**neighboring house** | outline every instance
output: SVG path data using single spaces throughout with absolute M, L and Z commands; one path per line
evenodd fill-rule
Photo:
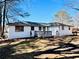
M 43 37 L 57 36 L 70 35 L 72 35 L 72 31 L 71 27 L 73 26 L 63 24 L 61 23 L 53 22 L 55 23 L 42 23 L 30 22 L 26 21 L 24 22 L 20 22 L 8 23 L 6 27 L 7 27 L 7 29 L 5 35 L 6 35 L 8 39 L 21 38 L 32 37 L 39 36 L 37 37 L 45 36 Z

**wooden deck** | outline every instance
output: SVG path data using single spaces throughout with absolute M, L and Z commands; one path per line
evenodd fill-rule
M 51 37 L 52 36 L 52 32 L 50 31 L 35 31 L 35 35 L 38 37 Z

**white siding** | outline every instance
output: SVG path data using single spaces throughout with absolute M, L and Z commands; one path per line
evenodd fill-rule
M 32 31 L 30 26 L 31 36 L 32 37 L 34 37 L 35 33 L 35 31 L 39 31 L 39 27 L 34 27 L 34 31 L 33 29 Z
M 39 31 L 39 27 L 34 27 L 34 31 Z
M 62 26 L 56 26 L 54 27 L 49 27 L 48 30 L 51 31 L 52 31 L 52 36 L 57 36 L 57 35 L 61 36 L 66 35 L 72 35 L 72 31 L 71 29 L 70 31 L 68 26 L 64 26 L 64 30 L 62 30 Z M 58 35 L 57 33 L 58 30 Z
M 39 31 L 39 27 L 34 27 L 34 31 Z M 43 31 L 43 27 L 41 27 L 41 31 Z M 47 31 L 47 27 L 45 27 L 45 31 Z
M 70 31 L 68 26 L 64 26 L 64 30 L 62 30 L 62 26 L 60 26 L 60 31 L 59 29 L 60 36 L 65 35 L 72 35 L 72 31 L 71 29 Z
M 16 38 L 21 38 L 26 37 L 30 37 L 30 27 L 26 26 L 24 26 L 24 31 L 22 32 L 15 32 L 15 26 L 9 26 L 8 37 L 9 39 Z
M 47 30 L 52 31 L 52 36 L 56 36 L 56 31 L 59 31 L 59 28 L 57 27 L 49 27 L 49 29 Z
M 35 30 L 31 31 L 31 27 L 29 26 L 24 26 L 24 31 L 22 32 L 15 32 L 15 26 L 8 26 L 8 30 L 7 28 L 8 32 L 7 36 L 8 34 L 8 39 L 17 38 L 32 37 L 33 37 L 35 33 L 35 31 L 39 31 L 39 27 L 34 27 L 34 29 Z M 58 27 L 60 26 L 53 26 L 55 27 L 51 26 L 53 27 L 48 27 L 48 31 L 52 31 L 52 36 L 57 36 L 57 30 L 59 34 L 59 36 L 68 35 L 72 35 L 72 31 L 68 29 L 70 28 L 68 26 L 64 26 L 64 30 L 62 30 L 62 26 Z M 30 35 L 30 32 L 32 32 L 32 35 Z M 43 31 L 43 26 L 42 29 L 41 31 Z M 46 30 L 47 32 L 47 27 Z

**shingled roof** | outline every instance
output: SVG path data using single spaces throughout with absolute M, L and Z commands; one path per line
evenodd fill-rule
M 22 22 L 17 22 L 9 23 L 6 25 L 13 26 L 18 26 L 16 25 L 21 26 L 44 26 L 42 24 L 34 22 L 24 21 Z
M 13 26 L 70 26 L 72 25 L 68 25 L 56 22 L 52 23 L 40 23 L 34 22 L 25 21 L 21 22 L 17 22 L 9 23 L 6 25 Z
M 55 22 L 54 23 L 50 23 L 50 26 L 68 26 L 72 27 L 74 26 L 66 24 Z

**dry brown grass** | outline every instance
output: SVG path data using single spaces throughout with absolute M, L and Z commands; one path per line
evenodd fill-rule
M 35 40 L 33 39 L 33 40 L 28 39 L 28 40 L 21 40 L 21 41 L 13 42 L 9 45 L 18 44 L 18 45 L 16 45 L 15 47 L 13 47 L 17 51 L 11 55 L 16 55 L 16 54 L 30 53 L 34 51 L 45 51 L 50 49 L 53 49 L 59 47 L 59 43 L 63 42 L 63 43 L 69 43 L 69 42 L 77 45 L 79 44 L 79 36 L 68 36 L 68 37 L 59 37 L 54 39 L 53 38 L 51 38 L 50 39 L 48 38 L 48 39 L 37 39 Z M 42 54 L 38 56 L 35 56 L 35 58 L 46 58 L 47 56 L 48 58 L 60 58 L 60 57 L 64 57 L 64 56 L 75 56 L 75 55 L 79 56 L 79 54 L 76 54 L 74 55 L 74 54 L 61 54 L 61 55 L 60 54 Z M 21 42 L 24 42 L 24 43 L 21 43 Z M 20 44 L 18 44 L 19 42 Z M 73 38 L 73 41 L 72 38 Z M 72 41 L 71 40 L 72 40 Z M 71 41 L 71 42 L 70 41 Z

